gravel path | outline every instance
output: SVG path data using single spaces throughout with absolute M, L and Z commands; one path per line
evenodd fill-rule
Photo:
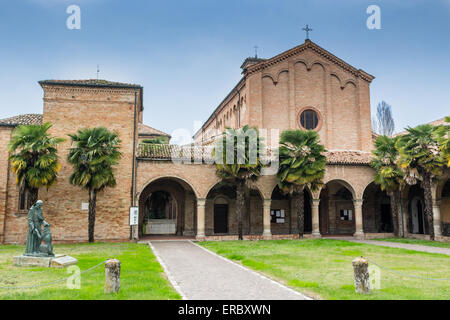
M 374 245 L 394 248 L 398 248 L 418 251 L 432 253 L 436 253 L 441 254 L 450 255 L 450 249 L 446 248 L 436 247 L 421 245 L 401 243 L 384 241 L 368 240 L 360 240 L 352 238 L 342 237 L 344 238 L 334 238 L 332 239 L 345 240 L 358 243 Z
M 185 299 L 194 300 L 304 300 L 309 298 L 283 285 L 207 250 L 189 241 L 151 241 L 150 245 L 166 272 L 170 281 Z

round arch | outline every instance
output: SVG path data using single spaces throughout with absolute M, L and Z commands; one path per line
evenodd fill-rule
M 206 195 L 205 212 L 205 233 L 207 236 L 228 235 L 238 235 L 238 218 L 236 210 L 236 188 L 233 184 L 221 181 L 217 181 L 214 185 L 210 187 Z M 243 234 L 247 235 L 262 234 L 263 230 L 262 220 L 263 214 L 263 205 L 264 197 L 258 186 L 252 185 L 251 188 L 246 188 L 244 199 L 245 201 L 242 213 Z M 219 199 L 224 199 L 227 201 L 216 201 Z
M 355 231 L 355 207 L 354 209 L 355 192 L 349 183 L 343 180 L 338 179 L 334 179 L 326 182 L 320 193 L 319 216 L 320 233 L 323 235 L 353 235 Z
M 141 191 L 138 196 L 139 210 L 139 236 L 154 235 L 187 235 L 191 236 L 195 234 L 196 206 L 197 197 L 194 188 L 183 179 L 176 177 L 165 176 L 152 179 Z
M 330 179 L 324 182 L 324 186 L 325 186 L 330 183 L 335 182 L 336 182 L 344 186 L 345 188 L 349 190 L 352 195 L 353 200 L 358 199 L 357 194 L 355 190 L 350 183 L 345 180 L 341 179 L 337 179 L 333 178 L 334 179 Z M 370 184 L 369 182 L 368 186 Z
M 272 234 L 299 234 L 299 223 L 296 211 L 295 202 L 290 195 L 282 193 L 277 184 L 272 190 L 271 199 L 271 228 Z M 304 216 L 303 225 L 303 233 L 308 234 L 312 232 L 312 194 L 309 188 L 305 187 L 303 191 L 304 195 L 304 205 L 303 212 Z
M 393 225 L 393 218 L 390 198 L 386 192 L 381 190 L 381 188 L 373 182 L 371 182 L 365 187 L 363 194 L 362 214 L 363 216 L 363 228 L 365 233 L 392 233 L 394 228 Z
M 407 226 L 408 232 L 414 234 L 422 234 L 424 235 L 429 234 L 429 229 L 428 222 L 425 216 L 425 208 L 424 191 L 422 187 L 418 184 L 410 186 L 408 187 L 406 192 L 407 196 L 407 219 L 408 217 Z
M 150 185 L 159 180 L 172 179 L 179 182 L 179 183 L 192 189 L 194 193 L 197 198 L 201 198 L 199 193 L 194 186 L 194 184 L 182 177 L 174 175 L 167 175 L 163 176 L 160 176 L 154 177 L 144 183 L 140 191 L 137 195 L 138 202 L 143 191 Z

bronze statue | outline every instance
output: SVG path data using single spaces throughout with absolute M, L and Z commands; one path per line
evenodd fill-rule
M 44 221 L 44 226 L 42 235 L 42 239 L 44 243 L 40 245 L 39 250 L 41 254 L 50 256 L 54 256 L 52 242 L 52 236 L 50 230 L 50 224 Z
M 42 257 L 53 256 L 52 238 L 50 230 L 50 225 L 45 221 L 43 217 L 42 206 L 43 202 L 39 200 L 29 209 L 28 216 L 28 229 L 26 249 L 25 256 L 38 256 Z M 42 232 L 42 224 L 44 224 L 44 232 Z M 44 240 L 44 244 L 41 245 L 42 240 Z

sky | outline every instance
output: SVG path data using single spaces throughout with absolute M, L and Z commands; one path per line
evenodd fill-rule
M 414 126 L 450 115 L 450 0 L 294 0 L 167 0 L 163 1 L 141 0 L 17 0 L 1 2 L 0 10 L 0 118 L 29 113 L 43 113 L 42 90 L 37 81 L 48 79 L 92 79 L 97 77 L 97 65 L 100 65 L 100 79 L 139 84 L 144 87 L 144 123 L 169 133 L 182 128 L 194 133 L 194 121 L 203 123 L 223 99 L 241 78 L 240 66 L 246 57 L 254 56 L 254 45 L 259 46 L 258 55 L 263 58 L 269 58 L 304 42 L 305 34 L 302 29 L 307 23 L 313 30 L 310 35 L 311 40 L 355 67 L 360 68 L 376 77 L 371 86 L 371 105 L 373 114 L 378 103 L 383 100 L 392 106 L 397 133 L 407 126 Z M 370 5 L 378 5 L 381 13 L 381 29 L 368 30 L 366 23 L 370 15 L 366 11 Z M 71 4 L 79 6 L 81 14 L 81 29 L 68 29 L 66 23 L 70 15 L 66 11 Z

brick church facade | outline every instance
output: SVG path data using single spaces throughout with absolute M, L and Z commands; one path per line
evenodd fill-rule
M 61 80 L 41 81 L 44 106 L 42 115 L 26 115 L 0 120 L 0 243 L 24 243 L 26 239 L 27 219 L 27 208 L 10 169 L 6 147 L 16 126 L 24 124 L 52 123 L 51 134 L 64 138 L 82 128 L 104 126 L 119 133 L 122 143 L 123 157 L 116 169 L 117 187 L 101 192 L 98 197 L 95 236 L 97 241 L 122 241 L 158 234 L 176 235 L 216 240 L 237 238 L 237 219 L 235 211 L 235 188 L 222 184 L 215 174 L 215 165 L 209 161 L 210 151 L 216 137 L 227 127 L 238 128 L 248 125 L 267 130 L 267 144 L 274 146 L 278 144 L 278 134 L 287 129 L 316 130 L 327 150 L 328 161 L 323 188 L 315 193 L 305 189 L 305 237 L 317 237 L 333 235 L 351 235 L 361 238 L 392 236 L 393 224 L 388 195 L 372 182 L 374 173 L 369 165 L 374 136 L 371 126 L 370 97 L 370 85 L 374 77 L 362 70 L 353 67 L 307 39 L 303 44 L 269 59 L 247 58 L 242 65 L 242 78 L 214 111 L 194 137 L 195 145 L 183 147 L 166 144 L 151 144 L 146 140 L 157 137 L 171 138 L 166 134 L 143 124 L 143 86 L 98 80 L 65 81 Z M 280 193 L 275 175 L 264 175 L 247 190 L 243 219 L 245 239 L 297 238 L 299 232 L 291 198 Z M 39 190 L 39 198 L 44 201 L 44 215 L 51 225 L 55 242 L 87 242 L 87 192 L 69 184 L 68 180 L 72 169 L 66 159 L 70 146 L 70 138 L 58 147 L 62 165 L 57 184 L 48 190 Z M 406 236 L 426 238 L 430 228 L 434 228 L 437 239 L 447 241 L 450 221 L 450 182 L 448 174 L 433 186 L 433 203 L 434 226 L 428 226 L 423 211 L 423 191 L 420 186 L 406 187 L 402 194 L 399 219 L 400 229 Z M 139 206 L 139 226 L 129 227 L 129 207 Z

